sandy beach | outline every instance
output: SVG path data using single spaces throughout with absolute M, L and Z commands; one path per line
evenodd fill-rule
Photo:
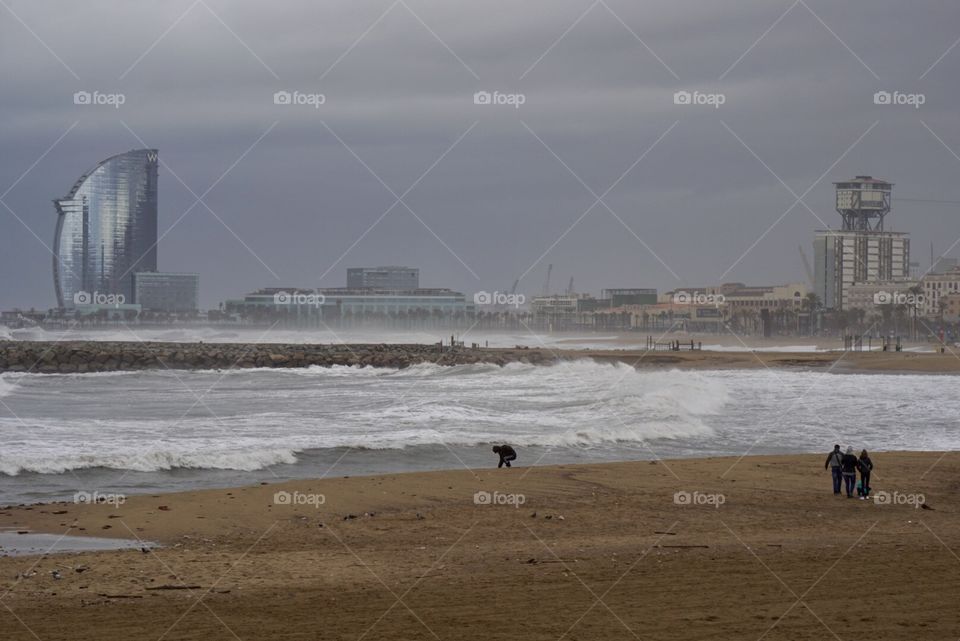
M 874 502 L 833 496 L 821 455 L 732 458 L 450 471 L 267 484 L 252 487 L 126 498 L 122 505 L 54 504 L 0 509 L 0 528 L 58 534 L 132 538 L 160 542 L 161 549 L 0 558 L 0 626 L 5 640 L 52 639 L 596 639 L 954 639 L 960 636 L 960 527 L 956 499 L 960 484 L 960 453 L 875 453 Z

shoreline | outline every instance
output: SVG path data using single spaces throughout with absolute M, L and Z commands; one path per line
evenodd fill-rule
M 615 477 L 622 471 L 641 471 L 651 466 L 658 466 L 679 482 L 683 478 L 671 469 L 723 466 L 723 473 L 707 484 L 716 487 L 730 480 L 736 483 L 736 468 L 806 465 L 806 473 L 823 470 L 822 461 L 816 466 L 817 460 L 825 458 L 826 454 L 799 453 L 795 454 L 762 454 L 739 456 L 696 456 L 677 458 L 536 465 L 497 469 L 495 455 L 487 467 L 455 467 L 440 469 L 275 480 L 246 485 L 203 488 L 164 492 L 126 493 L 118 505 L 105 501 L 98 503 L 56 501 L 0 506 L 0 530 L 28 529 L 37 534 L 63 534 L 65 526 L 78 536 L 124 537 L 124 532 L 111 528 L 98 532 L 78 525 L 80 519 L 108 519 L 101 524 L 107 525 L 122 512 L 133 511 L 135 518 L 123 517 L 128 524 L 147 514 L 157 514 L 149 508 L 154 502 L 169 506 L 180 503 L 201 509 L 210 500 L 224 495 L 233 498 L 236 493 L 247 493 L 247 500 L 263 501 L 268 508 L 283 507 L 281 503 L 270 504 L 270 495 L 278 491 L 305 493 L 333 487 L 332 496 L 342 492 L 347 499 L 318 505 L 302 504 L 321 512 L 344 511 L 343 517 L 350 513 L 349 502 L 360 500 L 353 511 L 397 507 L 396 492 L 381 492 L 391 497 L 387 503 L 364 497 L 366 491 L 349 486 L 381 485 L 385 482 L 429 488 L 446 499 L 451 496 L 439 487 L 446 479 L 456 477 L 460 482 L 507 481 L 514 490 L 528 478 L 559 475 L 565 479 L 601 471 Z M 901 451 L 871 451 L 874 461 L 926 461 L 934 468 L 947 461 L 960 467 L 960 451 Z M 825 472 L 820 483 L 808 489 L 814 493 L 830 485 L 829 474 Z M 176 526 L 160 530 L 177 534 Z M 157 540 L 170 542 L 170 537 L 160 536 Z M 917 484 L 929 485 L 929 481 L 918 479 Z M 199 511 L 192 516 L 203 519 L 203 512 Z M 764 491 L 761 487 L 752 486 L 751 490 Z M 250 506 L 240 505 L 242 511 Z
M 495 639 L 620 638 L 626 635 L 669 640 L 712 638 L 811 638 L 828 634 L 819 618 L 838 631 L 864 625 L 876 639 L 952 638 L 960 628 L 958 562 L 953 551 L 960 548 L 960 511 L 957 504 L 960 452 L 875 452 L 874 492 L 908 498 L 921 495 L 929 510 L 894 499 L 885 503 L 833 497 L 823 455 L 755 456 L 532 467 L 466 469 L 289 482 L 172 494 L 130 496 L 121 506 L 57 504 L 0 510 L 0 526 L 161 542 L 160 549 L 0 557 L 0 590 L 6 594 L 0 622 L 10 640 L 34 638 L 21 621 L 41 638 L 101 639 L 140 638 L 232 638 L 218 618 L 240 638 L 318 638 L 357 638 L 368 632 L 376 638 L 432 638 Z M 848 584 L 869 586 L 870 598 L 864 600 L 836 588 Z M 324 502 L 294 499 L 322 495 Z
M 499 348 L 438 346 L 426 344 L 341 344 L 102 342 L 91 341 L 61 342 L 0 341 L 0 373 L 32 373 L 65 374 L 121 371 L 289 368 L 345 366 L 402 368 L 428 363 L 446 366 L 484 363 L 502 366 L 512 363 L 549 365 L 572 360 L 589 359 L 599 362 L 626 364 L 638 368 L 667 368 L 712 370 L 766 368 L 797 368 L 838 372 L 866 372 L 960 374 L 960 358 L 954 352 L 864 352 L 716 351 L 651 351 L 644 349 L 561 349 L 529 347 Z

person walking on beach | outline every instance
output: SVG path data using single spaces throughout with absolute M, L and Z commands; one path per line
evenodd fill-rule
M 862 450 L 859 458 L 858 465 L 860 471 L 861 479 L 862 494 L 861 498 L 865 499 L 869 497 L 870 489 L 870 481 L 873 465 L 866 449 Z
M 830 468 L 832 473 L 833 489 L 835 495 L 840 495 L 842 482 L 842 463 L 843 455 L 839 444 L 836 444 L 833 451 L 828 456 L 825 463 L 825 469 Z
M 504 466 L 511 467 L 511 462 L 517 459 L 517 452 L 510 446 L 505 444 L 498 446 L 493 446 L 492 451 L 498 454 L 500 458 L 499 460 L 498 469 Z
M 859 467 L 859 462 L 853 451 L 853 447 L 848 447 L 841 460 L 842 474 L 846 493 L 848 498 L 853 498 L 854 490 L 856 482 L 857 471 Z

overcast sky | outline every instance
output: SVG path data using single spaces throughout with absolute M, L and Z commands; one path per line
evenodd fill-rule
M 520 293 L 539 294 L 550 262 L 555 292 L 575 276 L 575 289 L 596 293 L 604 287 L 656 287 L 662 290 L 727 281 L 772 284 L 806 279 L 797 246 L 810 252 L 813 230 L 841 221 L 833 209 L 832 182 L 867 173 L 893 181 L 895 198 L 960 201 L 960 86 L 960 6 L 956 1 L 798 0 L 703 1 L 545 0 L 464 2 L 425 0 L 231 2 L 223 0 L 111 1 L 0 0 L 0 308 L 55 305 L 50 256 L 56 219 L 51 199 L 64 196 L 81 173 L 110 155 L 147 145 L 161 150 L 159 269 L 200 273 L 203 307 L 263 286 L 343 286 L 347 266 L 402 264 L 421 267 L 421 284 L 465 291 L 508 289 L 521 274 Z M 912 232 L 913 260 L 928 268 L 931 241 L 939 254 L 960 240 L 960 205 L 896 201 L 887 228 Z M 923 105 L 874 105 L 876 91 L 922 94 Z M 123 105 L 76 105 L 77 91 L 123 94 Z M 324 105 L 273 104 L 276 91 L 324 95 Z M 722 95 L 720 106 L 674 104 L 677 91 Z M 473 104 L 477 91 L 522 94 L 523 104 Z

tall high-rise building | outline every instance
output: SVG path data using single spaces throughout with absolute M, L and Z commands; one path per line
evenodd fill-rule
M 54 283 L 59 308 L 70 308 L 88 301 L 91 296 L 108 297 L 116 301 L 121 295 L 128 304 L 134 300 L 133 272 L 155 272 L 157 268 L 158 214 L 158 152 L 154 149 L 138 149 L 106 159 L 78 179 L 66 197 L 54 201 L 57 215 L 53 254 Z
M 353 289 L 365 289 L 414 290 L 419 288 L 419 268 L 397 266 L 385 266 L 381 267 L 371 267 L 347 268 L 347 287 Z
M 858 176 L 853 180 L 836 183 L 836 209 L 843 219 L 842 230 L 816 230 L 814 243 L 815 263 L 815 291 L 826 309 L 842 310 L 850 308 L 849 291 L 853 285 L 903 282 L 910 279 L 910 241 L 908 233 L 884 231 L 884 218 L 890 211 L 892 183 L 865 176 Z

